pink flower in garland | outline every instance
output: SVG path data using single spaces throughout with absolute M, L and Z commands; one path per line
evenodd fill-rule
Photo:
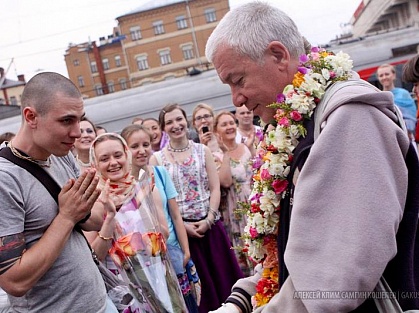
M 277 97 L 277 102 L 280 103 L 284 102 L 285 100 L 285 95 L 281 93 L 282 94 L 278 94 Z
M 253 237 L 253 239 L 258 237 L 259 234 L 258 233 L 256 229 L 257 228 L 251 227 L 250 226 L 249 232 L 252 239 Z
M 303 120 L 301 119 L 303 118 L 301 113 L 295 110 L 293 111 L 291 111 L 290 114 L 291 119 L 298 122 L 299 121 Z
M 272 184 L 272 188 L 273 188 L 275 193 L 278 194 L 279 194 L 286 190 L 286 189 L 288 185 L 288 181 L 286 180 L 274 180 Z
M 268 180 L 272 177 L 267 169 L 263 169 L 261 172 L 261 174 L 260 174 L 262 179 L 264 180 Z
M 290 122 L 288 118 L 287 117 L 283 117 L 279 119 L 278 124 L 285 127 L 289 127 L 290 126 Z

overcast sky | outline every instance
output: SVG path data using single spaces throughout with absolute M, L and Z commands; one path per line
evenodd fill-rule
M 117 26 L 116 17 L 128 13 L 151 0 L 73 0 L 69 1 L 61 0 L 0 0 L 0 10 L 1 14 L 0 23 L 1 34 L 0 39 L 0 66 L 7 70 L 13 58 L 14 60 L 6 77 L 15 80 L 17 75 L 24 74 L 27 81 L 39 71 L 52 71 L 60 73 L 68 77 L 64 56 L 65 51 L 70 43 L 79 43 L 86 42 L 90 39 L 98 42 L 99 37 L 106 36 L 112 34 L 113 27 Z M 289 14 L 295 21 L 300 31 L 313 45 L 324 44 L 339 35 L 344 31 L 343 25 L 349 22 L 361 0 L 265 0 Z M 233 8 L 250 0 L 230 0 L 230 7 Z

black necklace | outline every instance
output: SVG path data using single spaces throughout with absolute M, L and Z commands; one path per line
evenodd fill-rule
M 190 148 L 189 141 L 188 142 L 188 143 L 186 147 L 180 149 L 176 149 L 171 146 L 170 141 L 169 144 L 167 147 L 168 151 L 175 152 L 184 152 L 188 150 Z

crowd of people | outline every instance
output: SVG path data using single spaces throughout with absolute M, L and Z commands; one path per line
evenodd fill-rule
M 122 277 L 121 268 L 110 255 L 118 225 L 115 216 L 126 207 L 142 210 L 138 187 L 142 177 L 147 177 L 152 201 L 157 210 L 150 220 L 159 229 L 187 311 L 191 313 L 310 312 L 378 312 L 379 301 L 370 297 L 306 297 L 305 291 L 345 291 L 374 292 L 384 280 L 395 293 L 418 291 L 419 275 L 415 253 L 419 206 L 419 164 L 415 144 L 417 106 L 408 91 L 394 86 L 395 70 L 385 63 L 376 70 L 383 92 L 363 81 L 350 69 L 348 58 L 309 46 L 291 19 L 280 10 L 262 2 L 251 2 L 233 9 L 223 17 L 209 38 L 205 55 L 213 64 L 222 82 L 230 86 L 235 110 L 217 112 L 207 103 L 197 103 L 190 117 L 177 103 L 163 104 L 157 119 L 137 117 L 119 133 L 107 131 L 85 116 L 82 96 L 76 86 L 61 74 L 47 72 L 38 74 L 26 83 L 22 98 L 22 124 L 18 132 L 1 134 L 0 191 L 3 205 L 0 218 L 0 312 L 77 312 L 134 313 L 148 310 L 140 301 L 134 301 L 121 312 L 110 298 L 96 262 L 100 262 L 116 276 Z M 402 80 L 417 84 L 419 80 L 419 59 L 415 56 L 404 68 Z M 398 299 L 403 310 L 419 309 L 419 297 L 406 297 Z M 54 196 L 44 177 L 53 178 L 60 193 Z M 320 74 L 304 78 L 318 68 L 312 64 L 322 59 Z M 259 116 L 264 128 L 253 122 Z M 38 168 L 36 176 L 29 168 Z

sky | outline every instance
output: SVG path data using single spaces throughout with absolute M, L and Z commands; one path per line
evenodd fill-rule
M 0 10 L 2 14 L 0 20 L 0 66 L 7 71 L 7 78 L 17 81 L 17 75 L 24 74 L 26 81 L 39 72 L 46 71 L 57 72 L 68 77 L 64 56 L 66 50 L 70 43 L 78 44 L 91 40 L 99 43 L 99 37 L 106 37 L 112 33 L 113 27 L 117 26 L 116 17 L 123 15 L 136 9 L 151 0 L 6 0 L 0 0 Z M 265 0 L 288 14 L 296 23 L 301 33 L 314 45 L 325 44 L 349 29 L 345 25 L 349 22 L 356 9 L 362 0 Z M 229 0 L 230 9 L 251 0 Z

